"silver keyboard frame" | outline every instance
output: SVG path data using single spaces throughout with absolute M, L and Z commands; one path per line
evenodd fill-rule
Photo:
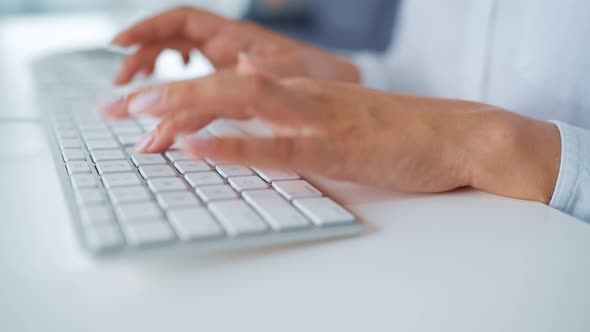
M 320 240 L 350 237 L 360 234 L 366 229 L 361 220 L 354 214 L 355 222 L 350 224 L 331 226 L 313 227 L 305 229 L 277 232 L 271 230 L 263 233 L 234 237 L 226 236 L 222 238 L 205 239 L 190 241 L 176 240 L 172 242 L 158 243 L 139 247 L 123 246 L 108 250 L 95 251 L 90 249 L 86 244 L 80 212 L 65 164 L 54 129 L 51 110 L 44 109 L 38 102 L 42 93 L 36 84 L 34 92 L 36 104 L 40 110 L 42 122 L 45 130 L 54 163 L 61 185 L 72 222 L 76 232 L 79 246 L 92 256 L 99 258 L 104 257 L 114 257 L 140 254 L 157 251 L 162 253 L 167 252 L 178 252 L 178 250 L 190 250 L 196 253 L 204 253 L 230 251 L 241 249 L 261 248 L 316 241 Z M 103 186 L 96 169 L 92 167 L 92 173 L 99 183 Z M 84 148 L 87 159 L 90 158 L 88 150 Z M 124 239 L 119 223 L 116 223 Z

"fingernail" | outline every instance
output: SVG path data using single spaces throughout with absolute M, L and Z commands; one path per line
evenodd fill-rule
M 154 136 L 153 132 L 149 132 L 142 136 L 136 145 L 134 149 L 138 152 L 143 152 L 151 145 L 154 140 Z
M 161 93 L 159 89 L 152 89 L 138 95 L 131 99 L 129 103 L 128 110 L 129 114 L 133 115 L 137 115 L 156 105 L 161 99 Z
M 124 99 L 119 98 L 115 100 L 107 102 L 97 107 L 97 111 L 102 114 L 107 116 L 116 114 L 122 112 L 124 105 Z

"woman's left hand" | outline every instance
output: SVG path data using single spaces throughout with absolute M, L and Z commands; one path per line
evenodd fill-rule
M 482 190 L 506 196 L 549 203 L 559 169 L 560 141 L 558 130 L 551 124 L 526 118 L 488 105 L 471 102 L 385 93 L 346 83 L 318 81 L 307 79 L 275 79 L 257 69 L 247 58 L 242 58 L 237 70 L 223 71 L 200 79 L 176 82 L 150 87 L 110 104 L 101 110 L 112 118 L 133 115 L 163 116 L 163 120 L 156 129 L 144 137 L 138 147 L 142 152 L 151 153 L 165 151 L 181 135 L 183 148 L 190 154 L 262 167 L 284 168 L 408 192 L 442 192 L 465 186 L 472 186 Z M 189 136 L 218 118 L 239 119 L 259 118 L 283 130 L 275 137 L 224 138 Z

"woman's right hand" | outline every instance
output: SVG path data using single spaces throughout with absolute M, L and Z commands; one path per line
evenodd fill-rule
M 120 33 L 114 38 L 113 43 L 122 47 L 138 46 L 138 50 L 126 59 L 115 78 L 115 84 L 126 84 L 137 74 L 152 75 L 157 56 L 165 49 L 175 49 L 181 53 L 185 62 L 189 63 L 191 50 L 198 49 L 208 58 L 217 70 L 232 68 L 237 64 L 239 53 L 245 53 L 257 65 L 278 78 L 295 77 L 305 77 L 317 79 L 359 83 L 360 75 L 357 67 L 346 59 L 271 31 L 252 22 L 232 20 L 198 9 L 187 7 L 178 7 L 142 21 Z

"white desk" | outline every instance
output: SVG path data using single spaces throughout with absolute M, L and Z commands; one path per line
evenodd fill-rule
M 539 204 L 510 200 L 471 191 L 463 191 L 441 195 L 399 195 L 340 184 L 320 183 L 366 221 L 370 229 L 364 236 L 343 240 L 262 250 L 204 256 L 185 254 L 174 257 L 145 257 L 112 261 L 96 261 L 87 257 L 78 248 L 42 130 L 37 124 L 2 122 L 0 128 L 0 330 L 13 332 L 28 331 L 443 331 L 590 331 L 590 226 Z M 17 87 L 26 82 L 11 75 L 0 75 L 0 118 L 35 115 L 34 109 Z M 15 27 L 0 24 L 0 73 L 21 73 L 26 58 L 7 42 L 19 39 L 5 32 Z M 102 18 L 80 20 L 100 29 Z

